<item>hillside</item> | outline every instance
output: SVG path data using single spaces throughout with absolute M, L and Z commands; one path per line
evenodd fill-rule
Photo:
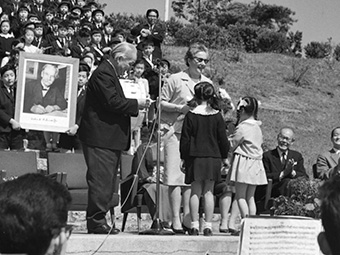
M 276 147 L 276 137 L 279 129 L 284 126 L 290 126 L 295 129 L 296 141 L 291 148 L 301 152 L 304 157 L 306 170 L 311 174 L 312 165 L 316 162 L 317 155 L 322 152 L 331 148 L 330 133 L 333 128 L 340 125 L 339 115 L 340 105 L 340 63 L 327 60 L 298 59 L 283 55 L 271 53 L 256 54 L 225 52 L 213 52 L 207 68 L 213 79 L 218 74 L 224 77 L 225 82 L 224 86 L 235 104 L 241 96 L 249 95 L 257 98 L 261 103 L 259 118 L 262 122 L 262 129 L 264 136 L 264 147 L 270 149 Z M 163 50 L 166 58 L 170 60 L 171 64 L 181 69 L 185 69 L 184 58 L 186 48 L 180 47 L 164 46 Z M 303 76 L 301 84 L 297 85 L 292 81 L 292 77 L 298 77 L 304 68 L 308 70 Z

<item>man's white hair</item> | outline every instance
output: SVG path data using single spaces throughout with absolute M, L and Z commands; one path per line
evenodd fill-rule
M 115 59 L 119 58 L 120 57 L 126 57 L 128 53 L 130 55 L 136 54 L 137 56 L 137 51 L 136 46 L 130 43 L 124 42 L 122 42 L 113 47 L 112 51 L 111 52 L 111 56 Z

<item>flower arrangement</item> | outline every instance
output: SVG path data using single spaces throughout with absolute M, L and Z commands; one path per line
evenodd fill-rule
M 320 201 L 318 198 L 318 189 L 321 184 L 321 180 L 309 180 L 305 178 L 297 178 L 290 181 L 288 185 L 289 195 L 287 196 L 282 195 L 274 199 L 274 202 L 271 210 L 274 215 L 289 215 L 311 217 L 316 219 L 320 219 Z

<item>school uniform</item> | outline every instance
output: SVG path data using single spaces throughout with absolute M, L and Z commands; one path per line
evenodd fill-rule
M 11 118 L 14 118 L 15 110 L 15 100 L 16 88 L 14 87 L 11 93 L 8 88 L 4 85 L 2 81 L 0 81 L 0 149 L 9 149 L 7 148 L 18 150 L 23 149 L 23 142 L 25 131 L 21 130 L 17 131 L 12 129 L 12 125 L 9 122 Z

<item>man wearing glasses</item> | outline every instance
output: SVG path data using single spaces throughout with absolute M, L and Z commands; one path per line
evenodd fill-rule
M 16 179 L 1 183 L 0 188 L 0 254 L 35 254 L 40 255 L 49 254 L 62 255 L 66 254 L 66 246 L 72 230 L 72 226 L 67 225 L 68 208 L 71 202 L 71 196 L 65 186 L 41 174 L 36 173 L 32 173 L 21 176 Z
M 280 130 L 280 131 L 277 137 L 278 144 L 276 148 L 270 151 L 266 151 L 263 155 L 263 162 L 266 172 L 267 178 L 273 180 L 272 197 L 277 197 L 281 195 L 287 195 L 288 192 L 287 187 L 290 180 L 300 177 L 304 177 L 309 178 L 304 167 L 304 160 L 301 153 L 290 149 L 290 147 L 295 141 L 293 128 L 285 127 Z

